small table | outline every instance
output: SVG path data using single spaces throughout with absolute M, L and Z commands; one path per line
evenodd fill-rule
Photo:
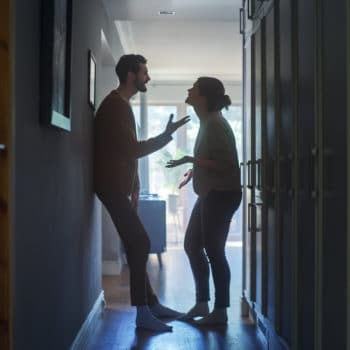
M 151 242 L 150 253 L 154 253 L 157 254 L 159 265 L 162 266 L 161 253 L 165 252 L 166 248 L 166 201 L 156 196 L 146 195 L 148 196 L 140 196 L 138 207 L 138 213 L 141 220 L 147 232 Z

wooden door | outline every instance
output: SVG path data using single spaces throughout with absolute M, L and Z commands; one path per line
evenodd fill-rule
M 318 142 L 319 146 L 318 159 L 318 177 L 319 189 L 317 218 L 318 228 L 318 236 L 315 240 L 320 243 L 317 248 L 317 275 L 321 277 L 318 279 L 316 299 L 321 305 L 317 310 L 317 338 L 322 340 L 321 344 L 317 342 L 316 347 L 322 349 L 346 349 L 346 288 L 346 264 L 348 256 L 346 231 L 347 227 L 347 189 L 349 178 L 346 161 L 347 149 L 347 82 L 346 78 L 348 61 L 347 50 L 347 12 L 348 0 L 337 1 L 336 6 L 325 0 L 318 3 L 317 31 L 318 43 L 318 69 L 319 74 L 317 87 L 318 95 L 317 107 L 318 123 Z
M 280 235 L 280 271 L 281 275 L 280 282 L 280 324 L 279 331 L 281 336 L 287 344 L 291 344 L 291 339 L 292 287 L 292 265 L 293 223 L 293 196 L 292 175 L 294 158 L 293 131 L 294 124 L 293 117 L 293 83 L 294 79 L 293 72 L 293 60 L 292 25 L 292 11 L 291 0 L 281 0 L 279 3 L 279 48 L 280 59 L 279 66 L 280 117 L 279 140 L 279 166 L 280 182 L 279 200 L 280 208 L 278 228 Z
M 265 73 L 264 69 L 265 51 L 265 21 L 264 18 L 254 35 L 254 64 L 253 68 L 254 74 L 254 98 L 253 105 L 254 111 L 252 124 L 254 125 L 252 132 L 252 139 L 254 139 L 254 156 L 252 164 L 252 171 L 254 175 L 254 181 L 253 185 L 254 195 L 254 201 L 252 201 L 253 233 L 255 240 L 256 274 L 256 310 L 260 313 L 265 314 L 266 298 L 266 264 L 265 219 L 265 210 L 263 201 L 264 165 L 264 140 L 266 139 L 265 130 Z
M 276 229 L 276 219 L 277 199 L 276 195 L 277 187 L 276 161 L 277 153 L 277 110 L 278 106 L 276 85 L 277 79 L 275 40 L 275 35 L 276 31 L 275 24 L 275 8 L 272 8 L 265 18 L 266 30 L 265 68 L 266 76 L 266 158 L 264 164 L 265 171 L 264 182 L 264 205 L 266 209 L 266 229 L 267 249 L 266 253 L 267 261 L 267 317 L 273 325 L 276 325 L 278 300 L 277 286 L 278 266 L 277 254 L 279 245 L 278 242 L 278 237 Z
M 315 171 L 317 152 L 315 133 L 316 133 L 315 108 L 315 15 L 315 0 L 298 1 L 298 32 L 297 36 L 298 48 L 298 91 L 297 95 L 298 105 L 297 115 L 298 121 L 298 148 L 297 160 L 298 186 L 296 196 L 298 212 L 297 232 L 298 248 L 298 299 L 299 303 L 297 315 L 298 333 L 298 341 L 296 345 L 298 349 L 314 349 L 315 295 L 315 216 L 316 194 Z
M 8 350 L 12 348 L 12 318 L 11 311 L 12 307 L 11 296 L 11 201 L 11 160 L 12 110 L 11 99 L 12 101 L 11 90 L 12 79 L 11 70 L 11 54 L 12 46 L 10 24 L 11 15 L 10 6 L 10 0 L 2 0 L 0 3 L 0 75 L 1 79 L 0 90 L 0 349 Z
M 252 213 L 253 193 L 252 174 L 251 170 L 252 162 L 252 149 L 252 111 L 252 61 L 253 41 L 250 37 L 245 44 L 244 51 L 245 60 L 244 65 L 244 116 L 245 136 L 244 140 L 245 144 L 246 164 L 246 182 L 245 195 L 246 215 L 245 222 L 249 223 L 245 225 L 244 254 L 245 263 L 244 264 L 245 269 L 244 274 L 244 294 L 247 300 L 254 301 L 255 299 L 255 250 L 253 246 L 253 237 L 255 243 L 255 235 L 252 237 L 253 232 L 252 227 Z

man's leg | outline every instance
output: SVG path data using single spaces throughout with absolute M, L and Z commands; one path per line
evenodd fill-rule
M 153 316 L 148 306 L 149 303 L 154 304 L 158 304 L 158 300 L 150 285 L 146 271 L 146 267 L 150 246 L 150 242 L 147 234 L 137 214 L 126 195 L 119 193 L 111 195 L 105 196 L 101 199 L 109 213 L 114 223 L 123 242 L 125 249 L 130 272 L 130 288 L 131 304 L 137 307 L 137 314 L 136 321 L 137 327 L 157 331 L 169 331 L 173 328 L 166 325 Z
M 130 201 L 126 195 L 119 193 L 102 197 L 103 203 L 108 211 L 117 229 L 123 243 L 125 250 L 130 272 L 130 288 L 131 304 L 135 306 L 148 304 L 148 297 L 155 303 L 157 299 L 149 283 L 146 271 L 146 267 L 150 246 L 150 242 L 147 234 L 142 224 L 135 211 L 132 207 Z

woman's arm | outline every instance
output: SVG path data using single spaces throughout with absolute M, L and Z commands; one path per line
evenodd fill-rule
M 233 162 L 232 161 L 207 159 L 196 157 L 189 156 L 185 156 L 177 160 L 171 160 L 167 162 L 166 167 L 170 168 L 178 166 L 187 163 L 191 163 L 199 167 L 208 169 L 209 170 L 219 171 L 224 170 L 229 167 L 232 166 Z

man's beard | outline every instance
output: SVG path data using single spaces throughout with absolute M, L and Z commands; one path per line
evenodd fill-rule
M 135 86 L 137 90 L 137 91 L 144 92 L 148 91 L 147 90 L 146 84 L 143 82 L 137 81 L 135 82 Z

